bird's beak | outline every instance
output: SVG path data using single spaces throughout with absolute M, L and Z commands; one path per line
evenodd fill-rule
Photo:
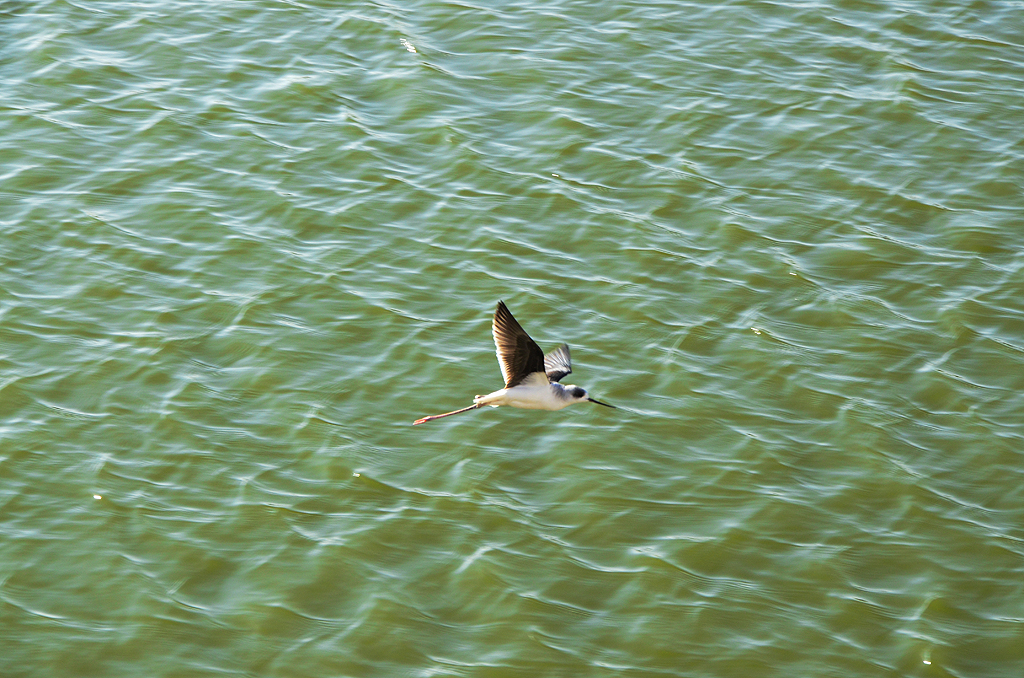
M 605 406 L 610 408 L 617 409 L 619 409 L 617 407 L 603 402 L 598 401 L 592 398 L 587 398 L 588 401 L 597 404 Z

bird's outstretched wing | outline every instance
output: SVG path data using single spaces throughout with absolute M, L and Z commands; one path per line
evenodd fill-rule
M 558 382 L 567 375 L 571 373 L 571 364 L 570 351 L 568 345 L 564 343 L 544 356 L 544 366 L 549 382 Z
M 536 372 L 545 372 L 545 361 L 543 352 L 519 324 L 502 301 L 499 301 L 493 318 L 492 331 L 496 348 L 496 353 L 506 388 L 512 388 L 521 382 L 530 374 Z

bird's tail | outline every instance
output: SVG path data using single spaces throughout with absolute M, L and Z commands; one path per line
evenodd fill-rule
M 500 404 L 501 395 L 492 394 L 482 395 L 474 395 L 474 404 L 478 407 L 489 405 L 492 407 L 498 407 Z

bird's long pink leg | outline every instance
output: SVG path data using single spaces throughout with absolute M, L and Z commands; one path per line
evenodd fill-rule
M 476 409 L 482 406 L 481 402 L 455 411 L 424 417 L 413 422 L 413 426 L 434 420 L 450 416 L 456 414 Z

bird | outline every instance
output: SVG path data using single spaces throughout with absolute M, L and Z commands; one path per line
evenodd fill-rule
M 557 411 L 575 403 L 589 402 L 615 409 L 616 406 L 591 398 L 585 389 L 574 385 L 564 385 L 558 382 L 572 372 L 569 347 L 564 343 L 546 355 L 515 319 L 503 301 L 498 301 L 492 323 L 492 332 L 499 366 L 505 382 L 505 387 L 488 394 L 475 396 L 473 405 L 455 411 L 423 417 L 412 423 L 416 425 L 487 406 L 496 407 L 504 405 L 519 408 Z

